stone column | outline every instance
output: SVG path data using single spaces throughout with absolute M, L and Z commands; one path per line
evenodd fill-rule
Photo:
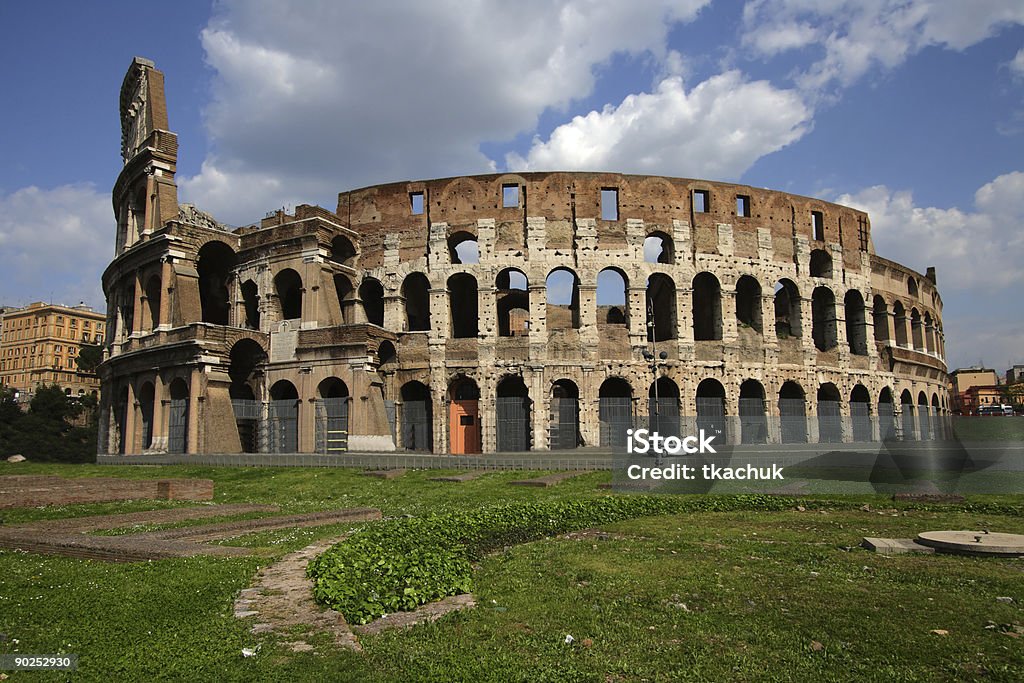
M 161 375 L 158 371 L 154 378 L 154 389 L 152 439 L 151 450 L 166 451 L 168 446 L 168 426 L 167 413 L 169 401 L 164 400 L 165 384 Z
M 200 443 L 201 433 L 200 426 L 205 418 L 205 398 L 203 385 L 205 381 L 204 370 L 200 365 L 192 368 L 189 384 L 189 417 L 187 425 L 187 446 L 186 450 L 188 454 L 205 453 L 205 443 Z
M 161 283 L 162 293 L 159 314 L 160 318 L 158 322 L 157 329 L 170 329 L 172 326 L 172 297 L 174 292 L 174 288 L 172 284 L 173 271 L 170 257 L 164 257 L 161 261 Z

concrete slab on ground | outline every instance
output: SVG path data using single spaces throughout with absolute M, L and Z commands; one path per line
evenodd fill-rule
M 398 468 L 396 469 L 370 470 L 361 473 L 366 476 L 388 480 L 395 479 L 405 474 L 406 469 L 402 468 Z
M 476 479 L 487 473 L 486 471 L 479 470 L 475 471 L 469 471 L 455 475 L 449 475 L 433 477 L 429 478 L 429 481 L 443 482 L 462 483 Z
M 584 474 L 586 472 L 575 471 L 573 472 L 560 472 L 531 479 L 521 480 L 517 480 L 509 482 L 510 485 L 540 487 L 548 487 L 556 485 L 568 479 Z
M 934 549 L 917 543 L 912 539 L 894 539 L 867 537 L 863 539 L 861 546 L 867 549 L 882 555 L 921 554 L 934 554 Z

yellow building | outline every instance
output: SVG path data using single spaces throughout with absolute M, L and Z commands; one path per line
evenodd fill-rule
M 77 396 L 99 390 L 99 380 L 94 373 L 84 373 L 79 370 L 76 360 L 83 345 L 101 344 L 105 333 L 106 316 L 83 305 L 72 307 L 35 302 L 21 309 L 4 309 L 0 337 L 0 384 L 18 391 L 22 400 L 30 396 L 39 385 L 58 384 L 70 395 Z

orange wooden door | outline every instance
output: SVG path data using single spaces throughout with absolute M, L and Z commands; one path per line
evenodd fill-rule
M 472 454 L 481 452 L 480 430 L 477 400 L 453 400 L 450 405 L 450 450 L 452 454 Z

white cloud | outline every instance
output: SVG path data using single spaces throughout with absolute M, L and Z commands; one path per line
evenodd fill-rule
M 1018 227 L 1024 224 L 1024 172 L 1018 171 L 999 176 L 976 191 L 973 211 L 915 206 L 910 191 L 892 191 L 884 186 L 873 186 L 853 195 L 842 195 L 836 201 L 868 211 L 871 220 L 872 237 L 878 253 L 923 272 L 927 266 L 937 266 L 941 292 L 944 287 L 955 289 L 1024 286 L 1024 268 L 1020 268 L 1020 256 L 1024 247 L 1024 232 Z
M 105 310 L 105 303 L 100 283 L 100 275 L 113 255 L 116 227 L 108 194 L 100 194 L 92 184 L 76 184 L 47 189 L 30 186 L 0 197 L 0 261 L 3 265 L 3 287 L 0 304 L 23 305 L 40 300 L 74 305 L 83 300 L 98 310 Z
M 944 0 L 750 0 L 743 10 L 743 44 L 762 57 L 770 57 L 787 50 L 813 46 L 823 51 L 823 56 L 796 77 L 802 88 L 814 91 L 836 84 L 847 87 L 875 67 L 893 68 L 926 47 L 937 46 L 955 50 L 962 50 L 993 35 L 1004 26 L 1024 23 L 1024 5 L 1018 0 L 974 0 L 967 2 Z
M 535 139 L 525 158 L 516 154 L 507 155 L 509 168 L 521 170 L 581 169 L 723 178 L 737 178 L 758 159 L 800 138 L 808 130 L 811 112 L 795 91 L 778 89 L 765 81 L 746 82 L 739 71 L 729 71 L 708 79 L 687 92 L 680 77 L 665 78 L 653 92 L 627 96 L 618 106 L 606 106 L 601 112 L 593 111 L 556 128 L 547 141 Z
M 692 20 L 708 0 L 647 0 L 629 3 L 609 3 L 584 0 L 509 2 L 494 0 L 471 3 L 455 1 L 362 3 L 306 2 L 301 13 L 285 2 L 227 0 L 201 35 L 207 62 L 214 70 L 213 99 L 204 116 L 214 151 L 196 177 L 182 179 L 183 199 L 192 200 L 231 223 L 254 221 L 249 195 L 258 195 L 260 209 L 289 203 L 297 195 L 308 201 L 312 192 L 323 192 L 330 201 L 337 191 L 356 186 L 405 178 L 490 171 L 494 164 L 479 151 L 482 142 L 507 140 L 534 129 L 541 113 L 550 108 L 559 110 L 593 92 L 595 69 L 616 54 L 647 55 L 666 61 L 666 32 L 677 22 Z
M 1024 79 L 1024 47 L 1017 52 L 1015 56 L 1008 64 L 1010 71 L 1014 78 L 1020 79 Z

